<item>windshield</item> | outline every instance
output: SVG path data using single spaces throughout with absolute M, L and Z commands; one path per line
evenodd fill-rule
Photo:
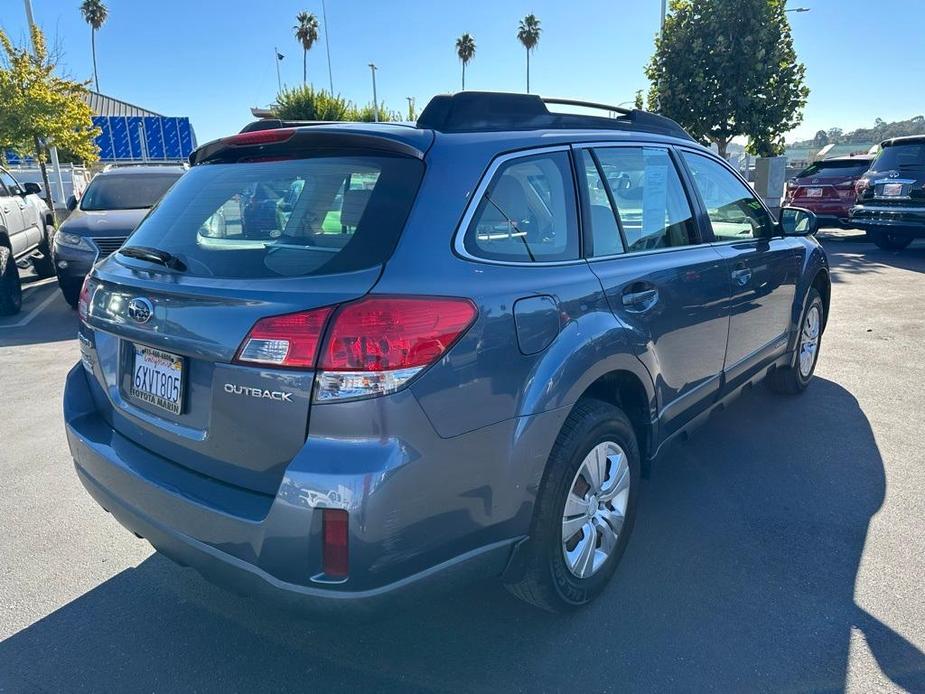
M 887 146 L 883 149 L 870 169 L 877 172 L 913 168 L 925 168 L 925 142 Z
M 870 160 L 851 161 L 853 160 L 837 160 L 835 161 L 821 161 L 812 164 L 798 174 L 796 178 L 812 177 L 827 178 L 859 177 L 867 171 L 870 164 Z
M 86 211 L 145 209 L 152 207 L 182 174 L 178 173 L 124 174 L 109 174 L 97 176 L 89 185 L 82 198 L 80 209 Z
M 180 259 L 191 275 L 231 278 L 298 276 L 354 271 L 379 265 L 390 256 L 412 205 L 423 171 L 423 162 L 406 157 L 382 155 L 324 156 L 302 159 L 194 166 L 136 229 L 128 245 L 157 248 Z

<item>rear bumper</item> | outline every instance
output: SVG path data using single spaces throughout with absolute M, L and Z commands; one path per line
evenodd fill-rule
M 275 496 L 247 490 L 201 475 L 150 452 L 114 431 L 96 410 L 83 366 L 78 365 L 68 374 L 64 407 L 67 436 L 78 476 L 92 497 L 125 527 L 148 541 L 158 550 L 178 563 L 194 568 L 209 580 L 237 592 L 271 600 L 283 606 L 313 613 L 373 612 L 483 577 L 501 575 L 529 523 L 529 505 L 521 498 L 486 506 L 484 499 L 451 489 L 453 482 L 433 459 L 422 460 L 431 445 L 421 440 L 416 451 L 401 441 L 394 447 L 381 438 L 365 451 L 362 440 L 354 440 L 352 450 L 332 449 L 326 458 L 320 448 L 309 453 L 317 472 L 294 460 Z M 350 516 L 350 579 L 338 584 L 327 582 L 321 573 L 321 512 L 323 508 L 346 508 Z M 434 475 L 441 477 L 467 512 L 452 507 L 437 488 L 428 493 Z M 482 439 L 506 440 L 510 432 L 472 432 Z M 333 475 L 327 463 L 331 460 L 341 460 L 340 468 L 363 470 Z M 508 505 L 528 511 L 511 519 L 498 511 Z M 474 440 L 456 442 L 465 451 L 481 448 Z M 414 456 L 407 461 L 398 458 L 403 451 Z M 332 447 L 330 439 L 320 446 Z
M 905 207 L 872 204 L 868 205 L 856 205 L 850 209 L 850 220 L 852 225 L 864 229 L 887 229 L 892 233 L 904 233 L 915 236 L 925 236 L 925 207 Z
M 835 200 L 837 201 L 820 201 L 817 199 L 793 199 L 787 201 L 787 204 L 812 211 L 818 218 L 821 226 L 846 226 L 848 222 L 850 209 L 854 202 Z

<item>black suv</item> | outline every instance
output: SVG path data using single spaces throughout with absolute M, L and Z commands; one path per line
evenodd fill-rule
M 850 219 L 853 226 L 866 230 L 874 243 L 884 250 L 900 250 L 906 248 L 915 238 L 925 238 L 925 135 L 894 138 L 881 143 L 881 151 L 866 174 L 856 184 L 857 198 L 856 204 L 850 211 Z

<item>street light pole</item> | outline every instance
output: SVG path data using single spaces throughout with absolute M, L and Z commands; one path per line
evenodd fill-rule
M 374 122 L 379 122 L 379 109 L 377 97 L 376 84 L 376 76 L 377 66 L 373 63 L 368 63 L 371 70 L 373 94 L 373 104 Z
M 325 40 L 329 78 L 330 91 L 333 97 L 334 92 L 333 87 L 333 82 L 331 60 L 329 38 L 329 27 L 326 15 L 326 6 L 324 0 L 322 0 L 322 8 Z
M 280 55 L 276 46 L 274 46 L 274 60 L 276 65 L 276 69 L 278 82 L 278 92 L 282 91 L 281 85 L 280 66 L 279 68 L 280 60 Z

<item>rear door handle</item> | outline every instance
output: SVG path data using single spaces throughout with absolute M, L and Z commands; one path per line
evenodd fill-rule
M 752 271 L 748 268 L 737 268 L 732 271 L 731 275 L 734 282 L 740 286 L 744 286 L 748 284 L 752 276 Z
M 643 289 L 638 291 L 629 291 L 630 287 L 623 293 L 622 300 L 624 307 L 631 312 L 640 313 L 651 309 L 657 302 L 659 297 L 658 290 L 654 288 Z

